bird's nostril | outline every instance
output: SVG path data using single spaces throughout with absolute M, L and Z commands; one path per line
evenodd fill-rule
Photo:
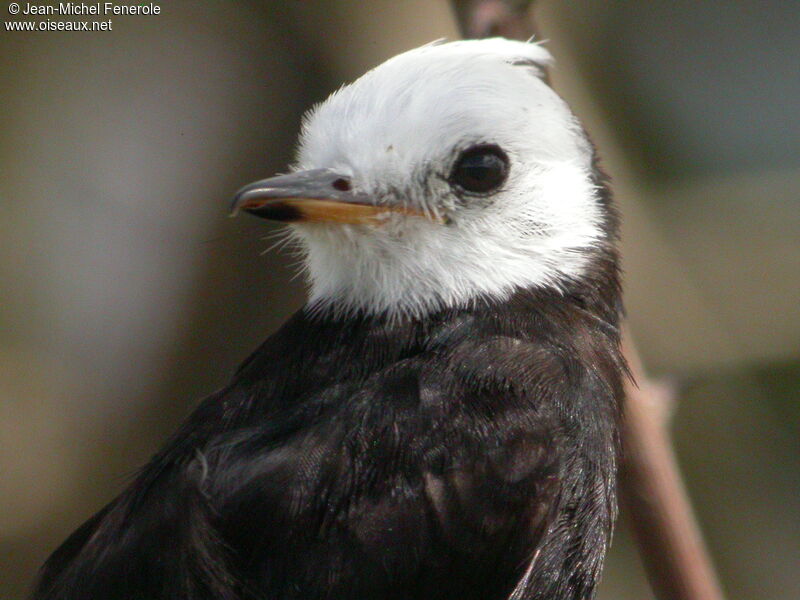
M 332 182 L 332 186 L 333 188 L 339 191 L 351 191 L 351 186 L 350 181 L 344 178 L 339 178 Z

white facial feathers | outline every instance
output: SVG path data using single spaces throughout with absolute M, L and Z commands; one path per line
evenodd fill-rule
M 394 57 L 338 91 L 311 111 L 303 123 L 297 167 L 303 169 L 330 168 L 349 178 L 354 189 L 369 194 L 376 203 L 401 202 L 443 217 L 444 224 L 419 217 L 392 214 L 380 225 L 297 224 L 292 227 L 306 254 L 305 262 L 311 287 L 311 306 L 318 310 L 332 309 L 343 315 L 355 311 L 394 316 L 420 316 L 441 307 L 463 305 L 487 297 L 504 298 L 518 288 L 543 287 L 562 289 L 567 281 L 581 278 L 591 248 L 603 239 L 603 214 L 592 179 L 592 150 L 579 124 L 564 102 L 538 77 L 551 59 L 548 52 L 536 44 L 495 39 L 428 45 Z M 482 195 L 462 194 L 447 180 L 462 152 L 478 144 L 494 144 L 508 156 L 508 177 L 496 191 Z

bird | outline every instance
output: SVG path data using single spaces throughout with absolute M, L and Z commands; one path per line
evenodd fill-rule
M 233 210 L 281 223 L 300 253 L 309 290 L 307 303 L 247 358 L 224 387 L 206 398 L 115 499 L 78 528 L 46 561 L 34 586 L 33 600 L 524 600 L 584 600 L 593 598 L 617 513 L 616 490 L 623 383 L 628 373 L 620 347 L 622 308 L 618 213 L 594 147 L 576 116 L 544 79 L 553 57 L 541 43 L 493 39 L 430 43 L 392 57 L 310 109 L 302 122 L 295 163 L 285 173 L 244 186 L 235 196 Z

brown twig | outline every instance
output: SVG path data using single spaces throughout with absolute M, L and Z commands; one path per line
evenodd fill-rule
M 630 381 L 626 388 L 625 415 L 623 442 L 625 450 L 621 489 L 623 502 L 630 512 L 639 547 L 654 593 L 662 600 L 723 600 L 723 596 L 684 488 L 668 434 L 669 415 L 674 401 L 674 393 L 668 386 L 658 385 L 647 379 L 637 352 L 626 330 L 622 346 L 638 387 Z M 460 28 L 465 37 L 478 38 L 498 35 L 513 39 L 529 39 L 536 31 L 528 13 L 533 0 L 453 0 L 453 5 Z
M 630 336 L 626 331 L 622 347 L 639 387 L 630 381 L 626 388 L 625 425 L 623 433 L 625 460 L 622 475 L 622 499 L 631 515 L 632 524 L 650 581 L 656 595 L 663 600 L 722 600 L 723 596 L 695 518 L 678 469 L 668 432 L 669 415 L 674 401 L 674 391 L 668 386 L 656 384 L 647 379 Z
M 533 35 L 532 27 L 527 19 L 527 13 L 531 0 L 514 1 L 504 0 L 454 0 L 453 4 L 460 29 L 466 38 L 480 38 L 500 36 L 512 39 L 527 39 Z

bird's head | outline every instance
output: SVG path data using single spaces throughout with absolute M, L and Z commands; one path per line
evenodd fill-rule
M 541 79 L 551 55 L 538 44 L 492 39 L 427 45 L 396 56 L 341 89 L 310 111 L 304 120 L 294 172 L 247 185 L 236 196 L 235 207 L 269 219 L 287 222 L 302 248 L 311 289 L 310 305 L 318 310 L 411 316 L 491 298 L 504 298 L 521 288 L 544 288 L 565 293 L 593 269 L 592 260 L 613 246 L 614 220 L 593 169 L 593 148 L 566 103 Z

